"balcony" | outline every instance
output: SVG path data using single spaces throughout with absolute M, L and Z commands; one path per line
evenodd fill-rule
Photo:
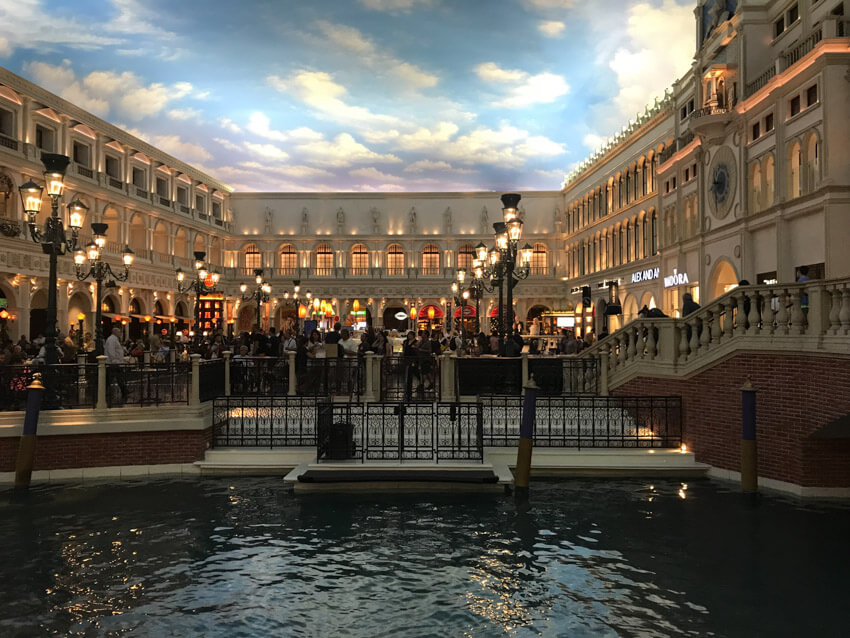
M 1 234 L 7 237 L 19 237 L 22 230 L 22 223 L 12 219 L 0 217 L 0 234 Z
M 94 175 L 93 170 L 84 166 L 78 164 L 74 164 L 75 172 L 79 175 L 93 180 Z
M 726 126 L 734 119 L 734 113 L 730 108 L 723 106 L 709 105 L 695 111 L 690 115 L 689 124 L 689 128 L 690 132 L 703 138 L 711 142 L 718 142 L 724 137 Z
M 179 205 L 180 212 L 188 215 L 191 214 L 191 209 L 185 204 L 180 203 L 182 204 Z
M 108 185 L 112 188 L 123 191 L 124 190 L 124 186 L 123 182 L 119 179 L 112 176 L 108 176 Z
M 4 135 L 0 135 L 0 146 L 8 148 L 15 151 L 19 151 L 19 144 L 17 140 L 11 138 Z
M 144 188 L 140 187 L 137 184 L 135 187 L 135 192 L 134 190 L 136 197 L 138 197 L 147 200 L 149 199 L 148 191 Z
M 158 201 L 159 205 L 168 208 L 172 208 L 172 203 L 170 199 L 161 195 L 158 195 Z

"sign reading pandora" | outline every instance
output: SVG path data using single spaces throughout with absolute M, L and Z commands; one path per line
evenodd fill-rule
M 690 283 L 688 275 L 686 272 L 680 273 L 674 268 L 673 274 L 664 278 L 664 284 L 665 288 L 674 287 L 684 285 Z
M 659 278 L 659 268 L 651 268 L 641 271 L 636 272 L 631 275 L 631 283 L 637 283 L 654 280 Z

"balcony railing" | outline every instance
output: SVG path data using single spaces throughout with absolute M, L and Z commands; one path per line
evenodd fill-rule
M 383 270 L 386 276 L 393 277 L 403 276 L 405 273 L 405 269 L 402 267 L 389 267 Z
M 159 199 L 159 204 L 162 206 L 169 208 L 171 207 L 172 203 L 170 199 L 166 197 L 164 197 L 160 195 L 158 199 Z
M 18 141 L 3 135 L 0 135 L 0 146 L 8 148 L 18 152 Z
M 748 98 L 766 85 L 777 73 L 785 70 L 795 64 L 813 50 L 816 45 L 824 38 L 824 25 L 818 25 L 806 38 L 790 47 L 778 56 L 778 60 L 751 82 L 746 84 L 744 97 Z M 834 24 L 835 30 L 834 36 L 845 37 L 847 33 L 848 22 L 839 20 L 835 22 L 829 22 L 830 30 Z M 782 68 L 777 68 L 779 64 Z
M 185 214 L 190 214 L 190 208 L 186 205 L 184 204 L 180 204 L 180 211 Z
M 123 190 L 123 182 L 120 180 L 110 176 L 108 179 L 108 183 L 110 187 L 120 190 Z
M 93 170 L 84 166 L 77 164 L 75 168 L 77 174 L 87 178 L 92 179 L 93 177 Z
M 334 275 L 334 267 L 318 268 L 319 267 L 311 269 L 313 274 L 318 277 L 330 277 Z
M 148 199 L 148 192 L 143 188 L 136 186 L 135 188 L 135 192 L 136 196 L 141 198 Z
M 355 267 L 351 267 L 349 272 L 352 276 L 357 277 L 364 277 L 370 274 L 370 268 Z
M 814 48 L 814 46 L 822 40 L 823 34 L 822 27 L 819 26 L 805 39 L 795 46 L 789 49 L 783 54 L 784 68 L 788 68 L 797 62 Z

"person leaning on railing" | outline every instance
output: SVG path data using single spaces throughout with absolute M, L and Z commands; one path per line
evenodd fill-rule
M 112 388 L 113 384 L 117 386 L 121 395 L 121 404 L 126 401 L 127 393 L 126 384 L 122 367 L 125 362 L 125 351 L 120 340 L 121 328 L 114 327 L 111 334 L 107 339 L 104 345 L 104 352 L 107 359 L 106 363 L 108 364 L 107 375 L 107 387 Z

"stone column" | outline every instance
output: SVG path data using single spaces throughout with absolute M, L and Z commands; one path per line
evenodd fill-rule
M 201 356 L 200 354 L 190 354 L 191 364 L 191 384 L 189 400 L 189 405 L 194 406 L 200 405 L 200 390 L 199 367 Z
M 224 390 L 225 396 L 231 396 L 231 385 L 230 381 L 231 371 L 231 357 L 232 353 L 229 349 L 222 352 L 223 356 L 224 362 Z
M 288 387 L 288 396 L 294 396 L 297 394 L 297 380 L 295 360 L 297 354 L 291 351 L 287 353 L 288 361 L 289 378 Z
M 103 410 L 107 408 L 106 393 L 107 384 L 106 373 L 106 364 L 107 358 L 104 354 L 96 357 L 98 366 L 97 381 L 97 393 L 96 410 Z

